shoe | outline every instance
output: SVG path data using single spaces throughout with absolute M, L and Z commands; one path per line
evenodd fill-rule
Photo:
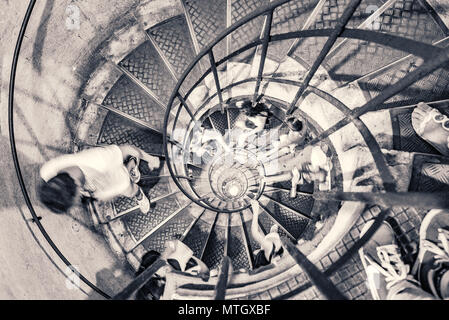
M 384 221 L 377 231 L 359 251 L 359 254 L 367 276 L 367 283 L 374 300 L 383 300 L 387 299 L 389 289 L 396 283 L 407 279 L 410 270 L 410 266 L 404 263 L 402 259 L 400 248 L 396 239 L 396 236 L 391 226 L 388 222 Z M 360 237 L 364 235 L 375 221 L 371 220 L 366 223 L 361 232 Z
M 420 229 L 420 242 L 418 256 L 412 271 L 420 282 L 423 289 L 442 299 L 449 298 L 449 211 L 436 209 L 432 209 L 425 217 L 422 222 Z
M 148 198 L 145 195 L 141 189 L 140 190 L 140 196 L 143 198 L 139 199 L 138 200 L 138 196 L 136 196 L 136 199 L 140 208 L 141 212 L 145 214 L 149 212 L 150 208 L 150 202 Z

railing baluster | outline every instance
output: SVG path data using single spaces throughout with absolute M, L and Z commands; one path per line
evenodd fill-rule
M 261 53 L 258 72 L 257 80 L 255 89 L 253 97 L 253 103 L 255 103 L 257 99 L 263 74 L 264 67 L 266 59 L 268 47 L 270 39 L 270 35 L 271 31 L 273 14 L 273 10 L 270 10 L 267 15 L 265 22 L 265 26 L 263 34 L 263 40 Z
M 339 36 L 342 33 L 357 7 L 360 4 L 361 0 L 352 0 L 343 13 L 334 29 L 332 33 L 327 40 L 321 51 L 308 73 L 290 105 L 287 114 L 291 114 L 295 111 L 296 104 L 302 95 L 317 71 Z
M 129 284 L 118 294 L 113 297 L 113 300 L 125 300 L 129 299 L 150 280 L 151 277 L 162 267 L 166 265 L 166 262 L 159 257 L 153 264 L 146 269 Z
M 211 66 L 212 71 L 214 78 L 215 83 L 218 97 L 220 106 L 221 108 L 221 112 L 224 113 L 224 105 L 219 78 L 217 69 L 216 64 L 216 63 L 212 49 L 208 52 L 209 59 Z
M 230 258 L 226 256 L 224 256 L 220 270 L 217 283 L 215 290 L 215 295 L 214 300 L 225 300 L 226 293 L 228 281 L 229 281 L 229 272 L 232 264 Z

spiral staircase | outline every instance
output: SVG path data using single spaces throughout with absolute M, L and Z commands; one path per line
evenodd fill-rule
M 232 271 L 225 287 L 227 299 L 322 299 L 327 297 L 293 255 L 286 254 L 275 264 L 254 270 L 254 251 L 259 248 L 249 232 L 252 216 L 249 199 L 256 198 L 262 206 L 259 227 L 265 234 L 276 223 L 284 243 L 293 243 L 332 283 L 345 297 L 352 299 L 371 299 L 357 250 L 361 228 L 366 221 L 375 218 L 380 222 L 388 216 L 396 218 L 410 257 L 415 254 L 420 221 L 431 206 L 423 204 L 433 192 L 447 190 L 447 159 L 416 134 L 411 125 L 411 112 L 418 101 L 426 101 L 446 114 L 449 82 L 447 45 L 449 31 L 435 10 L 424 0 L 383 0 L 361 1 L 337 0 L 181 0 L 177 10 L 157 23 L 139 7 L 125 26 L 117 30 L 99 53 L 101 62 L 91 75 L 80 97 L 80 121 L 74 150 L 109 144 L 132 144 L 162 159 L 159 169 L 150 172 L 143 161 L 140 166 L 142 188 L 150 197 L 152 205 L 149 214 L 142 214 L 134 199 L 121 197 L 106 203 L 96 201 L 88 203 L 88 211 L 114 251 L 136 271 L 144 254 L 150 250 L 163 251 L 167 241 L 177 239 L 186 244 L 212 271 L 208 281 L 175 270 L 167 280 L 164 299 L 210 299 L 214 296 L 225 256 L 229 258 Z M 289 198 L 290 182 L 263 184 L 262 176 L 274 176 L 282 171 L 288 155 L 269 161 L 258 158 L 265 150 L 254 140 L 246 148 L 232 150 L 247 160 L 242 163 L 227 159 L 225 154 L 208 163 L 195 158 L 189 145 L 194 127 L 200 124 L 216 130 L 228 139 L 243 114 L 238 103 L 245 100 L 257 101 L 262 96 L 274 114 L 269 126 L 275 130 L 282 126 L 287 115 L 296 114 L 308 120 L 306 145 L 320 143 L 326 146 L 333 165 L 326 189 L 310 182 L 299 185 L 296 198 Z M 400 199 L 389 195 L 402 192 Z

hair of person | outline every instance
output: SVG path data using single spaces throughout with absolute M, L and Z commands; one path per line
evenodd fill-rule
M 136 276 L 143 272 L 143 271 L 154 263 L 161 255 L 160 253 L 154 250 L 151 250 L 149 251 L 143 255 L 140 266 L 136 273 Z
M 43 183 L 38 186 L 38 196 L 41 202 L 50 210 L 55 213 L 64 213 L 74 204 L 77 193 L 77 186 L 73 178 L 67 173 L 60 173 L 48 181 Z
M 143 287 L 137 292 L 136 297 L 139 300 L 159 300 L 161 295 L 162 295 L 164 290 L 164 286 L 160 284 L 163 279 L 155 275 L 153 275 Z M 135 275 L 137 276 L 141 274 L 144 270 L 151 266 L 161 255 L 160 253 L 154 250 L 150 250 L 149 252 L 145 253 L 142 258 L 140 266 Z
M 290 130 L 299 132 L 300 131 L 303 129 L 304 125 L 303 121 L 300 120 L 295 117 L 289 117 L 286 121 L 286 123 L 288 127 Z

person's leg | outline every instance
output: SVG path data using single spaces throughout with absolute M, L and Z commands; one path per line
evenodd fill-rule
M 425 217 L 422 222 L 420 230 L 420 247 L 416 261 L 413 269 L 424 290 L 430 292 L 434 295 L 444 299 L 449 299 L 449 210 L 432 209 Z

